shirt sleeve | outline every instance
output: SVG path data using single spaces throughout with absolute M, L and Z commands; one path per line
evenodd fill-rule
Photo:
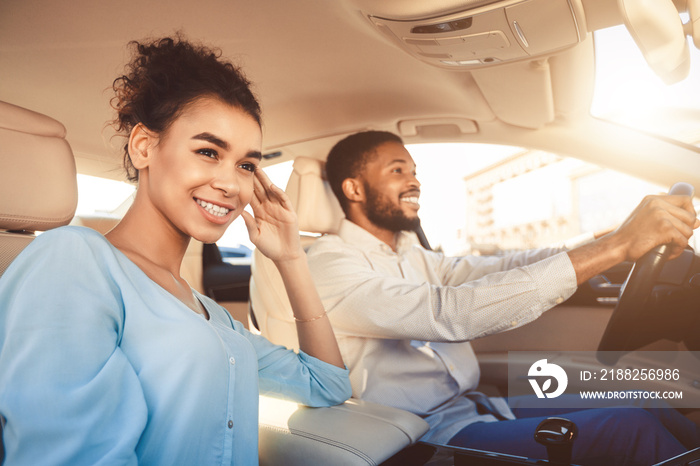
M 584 233 L 552 247 L 528 250 L 501 256 L 474 256 L 450 257 L 430 251 L 424 251 L 425 255 L 434 257 L 430 264 L 440 275 L 444 285 L 458 285 L 470 280 L 474 280 L 495 272 L 505 271 L 520 267 L 531 265 L 560 253 L 585 245 L 595 240 L 593 233 Z
M 6 419 L 3 434 L 7 465 L 68 464 L 137 464 L 135 448 L 147 419 L 145 400 L 135 373 L 119 346 L 123 309 L 118 290 L 106 271 L 97 251 L 76 231 L 60 229 L 40 235 L 13 263 L 0 280 L 0 414 Z
M 543 260 L 565 251 L 564 247 L 554 247 L 521 251 L 511 254 L 500 256 L 474 256 L 450 257 L 430 251 L 423 252 L 430 267 L 434 269 L 439 276 L 443 285 L 453 286 L 462 284 L 466 282 L 478 279 L 493 273 L 506 271 L 535 264 Z
M 284 398 L 312 407 L 323 407 L 335 405 L 342 403 L 350 397 L 352 392 L 347 368 L 340 368 L 322 361 L 301 351 L 296 352 L 283 346 L 274 344 L 262 336 L 253 333 L 244 328 L 243 324 L 232 319 L 235 330 L 243 334 L 251 342 L 258 356 L 259 380 L 259 388 L 260 394 Z
M 479 261 L 477 257 L 454 262 L 442 260 L 440 255 L 428 254 L 423 257 L 425 267 L 436 266 L 444 281 L 436 284 L 422 278 L 409 278 L 389 275 L 374 267 L 363 252 L 349 249 L 343 245 L 327 244 L 309 251 L 309 262 L 313 277 L 337 334 L 375 338 L 420 340 L 437 342 L 466 341 L 490 334 L 518 327 L 537 318 L 541 313 L 568 298 L 576 290 L 576 277 L 566 252 L 551 251 Z M 412 265 L 401 263 L 400 267 Z

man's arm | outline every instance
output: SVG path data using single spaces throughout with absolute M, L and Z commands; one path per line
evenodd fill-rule
M 569 251 L 568 254 L 576 274 L 577 284 L 582 284 L 594 276 L 625 260 L 635 262 L 654 247 L 664 244 L 670 244 L 670 258 L 676 258 L 687 245 L 694 229 L 700 226 L 690 196 L 681 196 L 668 195 L 664 196 L 647 196 L 620 227 L 590 243 Z
M 336 333 L 340 335 L 431 341 L 465 341 L 523 325 L 537 318 L 541 313 L 568 298 L 576 290 L 575 274 L 568 256 L 563 252 L 530 265 L 497 272 L 454 286 L 428 282 L 426 278 L 419 275 L 409 277 L 401 273 L 387 273 L 387 264 L 372 264 L 366 251 L 346 244 L 336 238 L 321 238 L 308 253 L 312 275 Z M 407 273 L 409 264 L 401 262 L 401 269 Z M 419 261 L 412 265 L 419 268 L 423 266 Z

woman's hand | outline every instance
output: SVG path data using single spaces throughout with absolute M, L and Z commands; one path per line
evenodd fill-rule
M 297 324 L 297 330 L 300 351 L 341 368 L 345 368 L 333 331 L 313 282 L 299 236 L 297 216 L 286 193 L 272 183 L 264 172 L 258 168 L 255 173 L 254 186 L 254 193 L 250 204 L 253 209 L 254 216 L 244 210 L 243 215 L 251 240 L 260 251 L 275 263 L 284 284 Z
M 266 256 L 275 262 L 280 262 L 297 259 L 304 256 L 301 246 L 299 235 L 297 217 L 285 192 L 273 184 L 261 168 L 257 168 L 255 172 L 254 185 L 254 194 L 250 203 L 253 210 L 254 216 L 244 210 L 242 214 L 251 240 L 258 249 Z

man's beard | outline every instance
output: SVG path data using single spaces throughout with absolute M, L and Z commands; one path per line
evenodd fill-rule
M 367 218 L 375 225 L 379 227 L 393 232 L 406 231 L 413 231 L 417 229 L 420 224 L 420 220 L 417 216 L 413 218 L 408 218 L 399 207 L 392 204 L 384 195 L 373 189 L 365 182 L 364 184 L 366 195 L 366 206 L 365 206 Z

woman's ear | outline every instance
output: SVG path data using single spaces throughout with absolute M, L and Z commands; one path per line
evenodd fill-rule
M 346 178 L 342 183 L 342 189 L 344 194 L 349 201 L 354 202 L 363 202 L 365 199 L 364 184 L 357 178 Z
M 149 163 L 150 150 L 155 144 L 157 142 L 155 134 L 150 131 L 141 123 L 138 123 L 131 131 L 128 144 L 129 156 L 135 169 L 141 170 L 147 167 Z

